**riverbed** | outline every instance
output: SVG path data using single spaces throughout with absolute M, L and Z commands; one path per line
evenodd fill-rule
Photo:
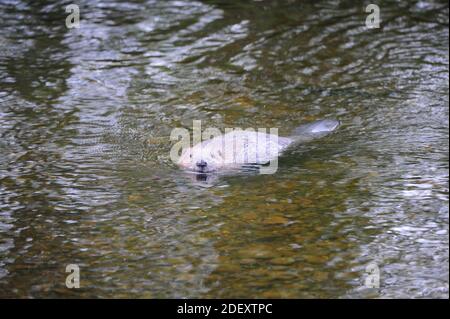
M 449 62 L 448 3 L 444 1 L 379 1 L 380 28 L 367 28 L 365 6 L 351 1 L 77 1 L 80 11 L 80 28 L 66 28 L 65 4 L 58 1 L 8 1 L 0 3 L 0 297 L 9 298 L 382 298 L 449 298 Z M 195 182 L 170 160 L 170 134 L 175 127 L 191 129 L 194 120 L 202 120 L 202 127 L 278 128 L 280 136 L 287 136 L 297 125 L 324 118 L 337 118 L 343 123 L 335 133 L 297 148 L 280 158 L 276 174 L 241 174 L 222 176 L 205 186 Z M 80 289 L 66 287 L 67 265 L 79 266 Z

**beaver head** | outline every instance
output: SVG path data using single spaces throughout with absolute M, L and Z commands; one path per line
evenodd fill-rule
M 203 173 L 207 173 L 215 171 L 223 165 L 223 159 L 221 155 L 221 151 L 215 148 L 209 147 L 204 143 L 200 143 L 192 147 L 184 150 L 178 161 L 178 165 L 186 169 L 197 172 Z

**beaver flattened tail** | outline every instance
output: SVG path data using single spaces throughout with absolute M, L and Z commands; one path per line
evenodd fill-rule
M 338 120 L 321 120 L 305 124 L 296 128 L 289 137 L 279 137 L 273 134 L 268 134 L 260 132 L 241 130 L 233 131 L 213 138 L 197 144 L 183 151 L 177 163 L 182 168 L 201 173 L 207 173 L 226 169 L 239 168 L 245 165 L 261 165 L 266 164 L 279 156 L 291 145 L 327 135 L 337 129 L 340 124 Z

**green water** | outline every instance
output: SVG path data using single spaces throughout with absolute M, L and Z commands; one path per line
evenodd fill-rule
M 345 1 L 78 1 L 81 15 L 80 29 L 65 28 L 65 6 L 69 1 L 0 1 L 0 297 L 12 298 L 86 297 L 193 298 L 210 297 L 287 298 L 448 298 L 449 268 L 449 123 L 449 9 L 447 1 L 378 1 L 382 20 L 380 29 L 366 29 L 365 2 Z M 176 127 L 192 128 L 192 120 L 202 120 L 203 127 L 276 127 L 284 136 L 301 123 L 322 118 L 337 118 L 343 123 L 337 133 L 295 149 L 281 159 L 275 175 L 246 174 L 220 177 L 207 187 L 197 184 L 169 160 L 171 130 Z M 81 289 L 69 289 L 65 286 L 67 264 L 79 264 Z M 373 262 L 380 268 L 379 289 L 365 287 L 366 267 Z

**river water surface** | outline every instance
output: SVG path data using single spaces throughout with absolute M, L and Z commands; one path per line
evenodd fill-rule
M 263 298 L 448 298 L 449 294 L 449 91 L 449 9 L 447 1 L 378 1 L 381 15 L 380 29 L 367 29 L 365 3 L 356 1 L 78 1 L 81 18 L 79 29 L 66 29 L 65 1 L 0 1 L 0 297 L 43 298 L 54 297 L 227 298 L 252 297 Z M 284 136 L 301 123 L 323 118 L 337 118 L 343 123 L 335 134 L 304 145 L 281 158 L 275 175 L 247 174 L 221 177 L 204 187 L 178 169 L 169 159 L 171 129 L 178 127 L 191 128 L 193 120 L 201 120 L 204 127 L 277 127 Z M 81 289 L 68 289 L 65 284 L 67 264 L 79 265 Z M 368 264 L 379 272 L 379 288 L 366 287 Z

